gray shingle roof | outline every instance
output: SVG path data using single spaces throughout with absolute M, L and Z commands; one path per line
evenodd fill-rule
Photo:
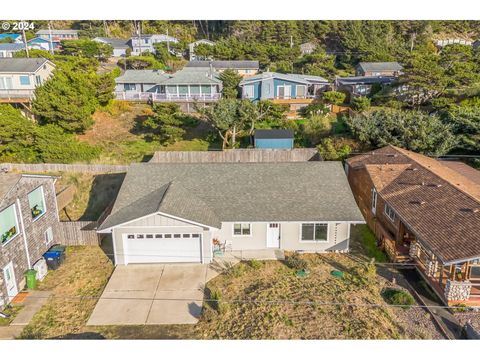
M 8 193 L 13 186 L 15 186 L 22 176 L 20 175 L 22 174 L 4 173 L 0 173 L 0 200 Z
M 349 77 L 337 77 L 335 80 L 336 83 L 342 85 L 349 85 L 370 84 L 388 84 L 399 80 L 395 77 L 385 76 L 351 76 Z
M 164 81 L 168 78 L 166 74 L 158 70 L 127 70 L 123 75 L 118 77 L 115 79 L 116 83 L 146 83 L 157 84 Z
M 289 81 L 296 82 L 304 84 L 317 83 L 328 83 L 328 80 L 324 78 L 319 76 L 300 74 L 293 74 L 291 73 L 287 74 L 272 72 L 265 72 L 245 79 L 240 82 L 240 85 L 257 82 L 271 78 L 275 78 L 282 79 Z
M 210 77 L 210 68 L 185 68 L 175 73 L 170 75 L 169 78 L 162 82 L 162 84 L 169 85 L 190 85 L 188 84 L 197 85 L 214 85 L 221 84 L 221 82 L 218 78 L 218 73 L 214 72 Z
M 48 35 L 51 33 L 52 35 L 65 34 L 69 34 L 74 35 L 78 34 L 78 30 L 64 29 L 65 30 L 51 29 L 52 30 L 47 29 L 43 29 L 36 32 L 36 35 Z
M 254 132 L 254 137 L 257 139 L 293 139 L 294 137 L 294 131 L 291 129 L 256 129 Z
M 189 61 L 185 67 L 198 67 L 209 68 L 211 63 L 213 68 L 218 69 L 259 69 L 259 62 L 252 60 L 241 60 L 219 61 L 202 61 L 197 60 L 193 61 Z
M 9 72 L 28 73 L 35 72 L 44 64 L 49 60 L 42 58 L 0 58 L 0 72 Z
M 129 48 L 128 42 L 129 40 L 113 38 L 102 37 L 98 37 L 92 40 L 96 41 L 101 42 L 111 45 L 113 48 L 117 48 L 124 49 Z
M 361 62 L 357 65 L 363 70 L 366 71 L 400 71 L 404 68 L 397 62 Z
M 165 164 L 152 163 L 132 164 L 128 171 L 113 208 L 112 213 L 98 229 L 103 230 L 155 212 L 160 211 L 208 226 L 219 227 L 222 221 L 365 221 L 357 207 L 340 162 L 298 162 L 296 163 L 211 163 Z
M 0 50 L 15 51 L 23 50 L 24 48 L 24 44 L 22 43 L 0 43 Z

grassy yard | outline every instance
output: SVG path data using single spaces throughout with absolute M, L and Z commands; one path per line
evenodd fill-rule
M 14 320 L 16 316 L 23 307 L 23 305 L 15 304 L 10 304 L 1 312 L 9 316 L 8 318 L 4 318 L 0 317 L 0 326 L 7 326 Z
M 99 146 L 102 150 L 99 158 L 93 162 L 98 163 L 121 164 L 127 164 L 134 162 L 146 161 L 152 156 L 154 152 L 163 150 L 170 151 L 174 150 L 183 151 L 207 150 L 212 147 L 218 148 L 221 145 L 209 143 L 206 139 L 210 129 L 206 124 L 201 122 L 193 124 L 186 128 L 187 132 L 182 140 L 170 145 L 163 145 L 156 141 L 146 141 L 142 133 L 136 130 L 136 124 L 152 114 L 149 106 L 145 104 L 137 104 L 120 101 L 114 101 L 108 108 L 102 111 L 98 111 L 93 115 L 95 122 L 93 127 L 84 134 L 78 136 L 79 139 L 93 145 Z
M 97 175 L 86 173 L 63 172 L 53 174 L 60 177 L 56 184 L 57 189 L 61 189 L 68 186 L 73 185 L 77 189 L 72 201 L 68 204 L 64 210 L 60 211 L 61 220 L 70 220 L 74 221 L 79 220 L 91 221 L 96 220 L 115 198 L 119 190 L 124 178 L 124 174 L 101 174 Z
M 39 290 L 51 290 L 53 295 L 34 317 L 30 323 L 23 330 L 20 338 L 29 339 L 52 338 L 61 337 L 80 332 L 85 325 L 97 301 L 96 297 L 100 296 L 113 270 L 113 265 L 99 247 L 68 247 L 66 261 L 58 270 L 49 272 L 46 278 L 39 284 Z

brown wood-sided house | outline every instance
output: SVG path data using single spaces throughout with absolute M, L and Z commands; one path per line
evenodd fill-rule
M 359 207 L 368 225 L 376 235 L 379 244 L 394 262 L 413 262 L 421 274 L 445 303 L 450 305 L 462 303 L 472 305 L 480 305 L 480 180 L 473 168 L 466 172 L 466 166 L 457 166 L 393 146 L 387 146 L 369 153 L 347 159 L 346 168 L 348 179 Z

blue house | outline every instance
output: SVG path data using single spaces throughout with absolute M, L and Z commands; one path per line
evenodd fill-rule
M 17 33 L 3 33 L 1 34 L 0 35 L 0 40 L 10 39 L 15 43 L 21 43 L 23 42 L 21 34 Z
M 330 89 L 330 83 L 324 77 L 299 74 L 284 74 L 272 72 L 266 72 L 242 80 L 239 85 L 241 89 L 242 98 L 254 101 L 265 100 L 269 100 L 275 103 L 288 105 L 290 110 L 288 116 L 291 117 L 296 117 L 299 110 L 313 102 L 322 93 Z
M 36 38 L 30 39 L 27 43 L 29 48 L 32 49 L 44 50 L 46 51 L 55 50 L 59 48 L 60 46 L 60 42 L 56 41 L 50 41 L 43 38 L 38 37 L 34 37 Z
M 294 131 L 290 129 L 256 129 L 254 133 L 254 142 L 255 148 L 260 149 L 292 149 L 294 144 Z

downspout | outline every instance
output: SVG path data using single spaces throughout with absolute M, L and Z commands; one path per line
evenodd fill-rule
M 24 242 L 25 250 L 25 252 L 27 260 L 28 269 L 32 269 L 31 265 L 29 252 L 28 247 L 27 236 L 24 225 L 22 212 L 19 199 L 17 197 L 16 204 L 17 202 L 17 207 L 19 211 L 20 222 L 21 224 Z

